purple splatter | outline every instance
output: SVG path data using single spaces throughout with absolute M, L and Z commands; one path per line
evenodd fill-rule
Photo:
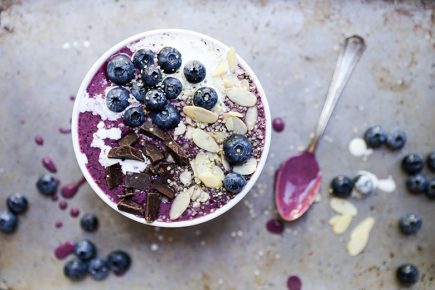
M 288 290 L 301 290 L 302 288 L 302 283 L 299 277 L 297 276 L 290 276 L 287 281 L 287 284 Z
M 71 128 L 60 127 L 59 129 L 58 129 L 60 133 L 64 134 L 68 134 L 71 133 Z
M 71 241 L 68 241 L 64 243 L 59 245 L 55 250 L 54 253 L 57 259 L 63 259 L 69 255 L 74 251 L 75 246 L 75 242 Z
M 63 210 L 64 210 L 66 209 L 68 205 L 66 201 L 63 200 L 59 202 L 59 208 Z
M 77 208 L 71 208 L 70 213 L 71 216 L 74 217 L 74 218 L 79 216 L 80 212 L 81 211 Z
M 84 177 L 82 177 L 79 181 L 71 183 L 66 185 L 61 188 L 61 195 L 65 198 L 69 199 L 74 197 L 78 191 L 79 189 L 86 181 Z
M 42 159 L 42 163 L 45 168 L 50 172 L 52 173 L 56 173 L 57 172 L 57 168 L 53 160 L 49 157 L 43 157 Z
M 271 219 L 266 223 L 266 227 L 269 232 L 273 234 L 282 234 L 284 231 L 284 225 L 282 221 L 277 219 L 273 219 L 275 218 Z
M 34 140 L 37 145 L 42 146 L 44 144 L 44 140 L 42 136 L 38 135 L 36 135 Z
M 273 129 L 277 132 L 281 132 L 283 131 L 285 127 L 285 123 L 283 119 L 279 117 L 273 119 L 272 124 Z
M 59 221 L 59 220 L 55 222 L 55 227 L 57 228 L 61 228 L 63 225 L 62 221 Z

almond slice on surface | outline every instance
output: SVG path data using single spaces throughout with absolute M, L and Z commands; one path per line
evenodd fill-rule
M 242 175 L 249 175 L 255 172 L 255 171 L 257 167 L 257 161 L 255 158 L 251 158 L 241 165 L 234 166 L 232 171 Z
M 184 107 L 183 108 L 183 112 L 189 117 L 193 120 L 205 123 L 212 123 L 216 122 L 218 118 L 217 114 L 213 112 L 200 107 L 194 106 L 186 106 Z
M 210 133 L 215 140 L 218 144 L 223 144 L 225 140 L 227 137 L 227 133 L 225 132 L 219 131 L 215 131 Z
M 253 106 L 248 109 L 245 116 L 245 123 L 247 127 L 248 130 L 252 130 L 255 126 L 258 116 L 258 112 L 257 107 Z
M 221 115 L 225 118 L 224 119 L 226 118 L 233 117 L 243 118 L 243 114 L 239 112 L 233 111 L 228 111 L 230 112 L 226 112 Z
M 241 87 L 247 90 L 251 89 L 250 88 L 250 85 L 248 80 L 244 79 L 240 81 L 240 83 Z
M 237 67 L 237 55 L 235 50 L 232 46 L 227 52 L 227 59 L 228 65 L 231 71 L 234 71 Z
M 230 88 L 236 86 L 236 84 L 231 76 L 227 75 L 226 75 L 222 77 L 222 81 L 224 88 Z
M 232 117 L 233 127 L 233 132 L 235 133 L 242 134 L 246 134 L 248 130 L 246 125 L 241 119 L 236 117 Z
M 198 177 L 201 182 L 207 187 L 212 188 L 218 188 L 222 187 L 222 180 L 217 176 L 210 172 L 206 172 L 204 173 L 200 173 Z
M 349 241 L 347 245 L 347 249 L 350 256 L 356 256 L 362 252 L 366 246 L 368 242 L 370 233 L 374 225 L 375 221 L 373 217 L 367 217 L 354 228 L 351 233 Z
M 223 59 L 218 65 L 212 72 L 212 76 L 216 77 L 222 75 L 226 74 L 228 71 L 228 62 L 224 60 Z
M 337 215 L 333 217 L 329 220 L 329 223 L 332 227 L 333 232 L 338 235 L 342 234 L 347 230 L 351 223 L 352 219 L 352 215 L 348 214 L 345 214 L 341 215 Z
M 338 198 L 331 198 L 330 201 L 330 207 L 336 212 L 340 214 L 349 214 L 352 216 L 356 216 L 357 214 L 357 209 L 353 204 L 346 200 Z
M 255 105 L 257 101 L 257 97 L 252 93 L 242 88 L 231 88 L 227 90 L 227 95 L 230 100 L 242 106 L 249 107 L 253 106 Z
M 171 208 L 169 214 L 170 220 L 174 220 L 180 217 L 188 207 L 190 202 L 190 196 L 188 192 L 186 191 L 181 191 L 175 198 L 172 203 Z
M 221 155 L 221 161 L 223 166 L 226 171 L 230 171 L 231 170 L 231 166 L 229 162 L 228 162 L 224 156 L 223 152 Z
M 210 172 L 214 164 L 214 163 L 210 161 L 210 158 L 208 154 L 203 152 L 199 152 L 201 153 L 198 153 L 193 162 L 194 166 L 195 176 L 197 176 L 205 172 Z
M 192 139 L 193 141 L 198 147 L 207 151 L 215 153 L 219 151 L 219 146 L 211 135 L 204 131 L 200 129 L 195 129 L 192 134 Z

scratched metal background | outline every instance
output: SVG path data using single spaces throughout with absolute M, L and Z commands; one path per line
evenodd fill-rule
M 422 274 L 420 284 L 413 289 L 435 289 L 435 202 L 429 202 L 422 196 L 410 196 L 403 187 L 404 177 L 399 168 L 400 158 L 408 151 L 425 153 L 435 147 L 435 104 L 434 83 L 435 40 L 433 33 L 435 19 L 433 1 L 211 1 L 50 1 L 46 0 L 10 1 L 0 0 L 0 196 L 2 201 L 9 192 L 21 191 L 27 194 L 31 202 L 30 210 L 21 220 L 18 232 L 10 236 L 0 235 L 0 289 L 20 290 L 85 289 L 285 289 L 288 275 L 300 275 L 305 290 L 348 289 L 398 289 L 393 272 L 400 263 L 410 261 L 419 266 Z M 83 234 L 76 220 L 36 193 L 34 185 L 37 176 L 44 171 L 40 162 L 42 156 L 49 155 L 57 162 L 60 178 L 64 183 L 79 179 L 80 172 L 75 160 L 69 135 L 61 135 L 57 130 L 68 125 L 72 104 L 68 96 L 75 93 L 87 70 L 100 54 L 117 42 L 136 33 L 157 28 L 185 28 L 208 34 L 236 48 L 257 73 L 269 97 L 273 116 L 283 116 L 287 125 L 283 134 L 274 133 L 269 161 L 256 188 L 235 208 L 215 221 L 192 228 L 160 231 L 132 222 L 113 212 L 86 185 L 68 205 L 97 213 L 102 224 L 96 234 Z M 319 114 L 335 63 L 338 46 L 345 35 L 360 34 L 366 39 L 368 47 L 345 92 L 318 152 L 325 179 L 322 188 L 322 200 L 297 222 L 287 225 L 283 236 L 270 235 L 265 229 L 265 222 L 273 216 L 272 175 L 281 160 L 306 143 Z M 356 221 L 372 214 L 377 220 L 367 248 L 360 257 L 349 257 L 344 249 L 349 232 L 342 237 L 335 236 L 326 222 L 333 215 L 327 203 L 327 184 L 334 175 L 341 173 L 351 174 L 360 169 L 368 169 L 383 177 L 393 175 L 399 185 L 395 193 L 380 194 L 356 203 L 359 209 Z M 126 248 L 131 254 L 135 263 L 124 278 L 112 277 L 99 283 L 89 278 L 80 283 L 71 283 L 61 275 L 64 262 L 54 259 L 53 250 L 61 241 L 88 237 L 96 242 L 102 255 L 116 248 Z M 350 156 L 347 143 L 371 124 L 381 123 L 387 128 L 400 127 L 408 131 L 409 141 L 405 150 L 393 154 L 380 149 L 365 162 Z M 396 222 L 399 216 L 409 211 L 416 211 L 424 217 L 424 226 L 419 236 L 405 238 L 398 233 Z M 33 141 L 35 134 L 44 135 L 45 145 L 39 148 Z M 64 228 L 55 229 L 53 222 L 58 219 L 64 222 Z

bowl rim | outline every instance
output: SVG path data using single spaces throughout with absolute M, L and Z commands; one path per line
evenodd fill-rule
M 144 218 L 118 210 L 116 205 L 97 184 L 89 172 L 85 163 L 80 161 L 80 155 L 83 154 L 80 149 L 78 130 L 79 102 L 86 92 L 87 87 L 95 74 L 109 57 L 127 45 L 139 40 L 145 37 L 157 34 L 180 33 L 202 38 L 228 50 L 230 48 L 218 40 L 206 35 L 189 30 L 179 29 L 157 29 L 136 34 L 117 43 L 101 55 L 87 72 L 78 90 L 73 108 L 71 125 L 72 139 L 75 156 L 83 175 L 94 192 L 110 207 L 120 214 L 134 221 L 150 226 L 172 228 L 188 227 L 204 223 L 220 216 L 232 208 L 242 200 L 252 188 L 258 179 L 265 165 L 269 152 L 271 137 L 271 116 L 268 102 L 263 88 L 256 75 L 246 62 L 238 55 L 237 56 L 239 62 L 248 73 L 250 77 L 256 85 L 258 93 L 262 101 L 265 114 L 266 133 L 264 146 L 262 154 L 256 170 L 242 191 L 235 196 L 227 203 L 222 207 L 217 209 L 213 212 L 201 217 L 190 220 L 167 222 L 155 221 L 151 223 L 147 223 Z

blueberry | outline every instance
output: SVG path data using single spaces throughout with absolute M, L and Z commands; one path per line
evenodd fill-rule
M 161 129 L 166 131 L 167 130 L 173 129 L 178 126 L 178 125 L 180 121 L 180 114 L 178 110 L 174 105 L 170 104 L 168 104 L 161 112 L 153 113 L 152 117 L 152 121 Z
M 85 231 L 88 232 L 95 232 L 98 228 L 99 222 L 98 217 L 93 214 L 87 213 L 83 215 L 80 221 L 81 228 Z
M 181 67 L 182 62 L 182 58 L 180 52 L 174 48 L 170 47 L 165 47 L 160 50 L 160 51 L 157 56 L 157 62 L 164 72 L 168 74 L 173 73 Z
M 433 179 L 429 181 L 427 186 L 426 188 L 425 195 L 430 199 L 435 199 L 435 179 Z
M 154 62 L 154 52 L 151 50 L 140 49 L 133 55 L 133 59 L 132 61 L 135 67 L 139 69 L 143 69 L 145 67 L 152 65 Z
M 156 112 L 162 111 L 167 104 L 168 103 L 167 99 L 162 91 L 158 89 L 153 89 L 148 91 L 145 97 L 144 101 L 146 109 Z
M 435 151 L 431 151 L 427 157 L 427 164 L 429 168 L 431 171 L 435 171 Z
M 412 214 L 407 214 L 400 218 L 399 223 L 399 228 L 402 233 L 406 235 L 411 235 L 415 234 L 421 229 L 422 225 L 422 219 L 419 215 L 411 213 Z
M 229 192 L 237 194 L 237 193 L 241 192 L 246 184 L 246 180 L 245 177 L 237 173 L 229 173 L 225 176 L 224 181 L 224 185 L 225 187 Z
M 94 244 L 91 241 L 87 240 L 82 240 L 78 242 L 77 242 L 74 250 L 75 254 L 80 260 L 84 261 L 88 261 L 96 256 L 96 248 Z
M 387 138 L 386 134 L 384 130 L 381 126 L 377 125 L 370 128 L 366 131 L 364 135 L 364 139 L 368 146 L 372 148 L 377 148 L 384 144 L 385 143 Z
M 88 269 L 88 264 L 84 262 L 77 259 L 75 259 L 66 263 L 64 267 L 64 275 L 68 278 L 74 281 L 82 280 L 86 276 Z
M 413 193 L 423 193 L 428 185 L 428 182 L 426 177 L 422 174 L 416 174 L 408 177 L 406 181 L 406 186 L 409 191 Z
M 406 155 L 402 161 L 402 168 L 406 173 L 411 174 L 415 174 L 421 172 L 424 166 L 424 162 L 422 156 L 418 154 L 412 153 L 407 155 Z
M 106 96 L 106 104 L 109 109 L 110 110 L 114 112 L 121 112 L 127 108 L 129 104 L 128 100 L 129 98 L 129 94 L 128 90 L 122 87 L 115 87 L 108 92 Z
M 223 147 L 225 157 L 229 163 L 235 165 L 243 163 L 251 157 L 253 149 L 251 143 L 247 137 L 243 135 L 239 134 L 233 134 L 227 138 L 224 142 Z
M 15 193 L 10 195 L 9 195 L 6 202 L 7 202 L 7 206 L 10 211 L 16 214 L 20 214 L 25 212 L 26 211 L 28 207 L 28 203 L 27 198 L 23 195 L 19 193 Z
M 342 198 L 346 198 L 350 196 L 352 192 L 354 184 L 353 183 L 352 179 L 348 177 L 343 175 L 340 175 L 332 179 L 330 186 L 333 194 L 337 197 Z
M 386 142 L 387 147 L 391 149 L 392 150 L 398 150 L 402 149 L 405 145 L 407 140 L 407 136 L 405 132 L 399 129 L 395 129 L 397 130 L 394 130 L 388 134 Z
M 187 81 L 191 83 L 198 83 L 204 80 L 206 75 L 206 70 L 204 66 L 201 62 L 195 60 L 189 62 L 185 64 L 184 69 L 184 74 L 186 78 Z
M 150 66 L 145 68 L 143 72 L 142 77 L 143 82 L 146 87 L 154 87 L 162 81 L 162 75 L 160 70 L 157 66 L 153 65 Z
M 124 274 L 129 268 L 131 263 L 131 259 L 129 255 L 125 252 L 121 250 L 117 250 L 110 253 L 107 259 L 110 268 L 115 274 L 120 275 Z
M 16 215 L 13 213 L 9 211 L 0 211 L 0 231 L 4 233 L 10 233 L 14 232 L 16 228 L 18 223 L 18 219 Z
M 193 100 L 194 105 L 197 106 L 204 108 L 208 110 L 212 109 L 215 105 L 217 103 L 218 97 L 217 93 L 216 92 L 213 88 L 207 87 L 201 87 L 194 93 Z
M 131 107 L 124 112 L 124 119 L 123 119 L 125 124 L 130 127 L 137 127 L 141 125 L 145 122 L 145 115 L 144 111 L 142 107 Z
M 400 283 L 406 286 L 409 286 L 418 282 L 419 278 L 419 272 L 416 266 L 415 266 L 411 264 L 403 264 L 397 269 L 396 276 Z
M 45 175 L 40 176 L 36 184 L 38 190 L 41 194 L 49 196 L 54 195 L 56 192 L 58 187 L 58 183 L 57 179 L 53 176 L 48 174 L 43 174 Z
M 133 64 L 129 57 L 125 55 L 118 55 L 109 60 L 106 70 L 107 74 L 110 81 L 118 85 L 124 85 L 130 82 L 135 76 L 135 69 Z
M 135 98 L 138 101 L 142 103 L 144 102 L 144 99 L 147 92 L 147 88 L 145 87 L 141 81 L 139 82 L 133 82 L 131 89 L 131 93 Z
M 109 270 L 109 265 L 106 261 L 99 258 L 94 258 L 89 262 L 88 271 L 92 278 L 96 280 L 102 280 L 106 278 L 109 274 L 110 268 Z
M 168 77 L 164 79 L 163 84 L 163 90 L 167 98 L 173 100 L 171 99 L 176 99 L 180 94 L 183 88 L 181 81 L 175 78 L 171 77 Z
M 362 174 L 355 177 L 353 181 L 355 190 L 359 193 L 361 197 L 366 197 L 372 194 L 375 190 L 375 186 L 373 178 L 366 174 Z

